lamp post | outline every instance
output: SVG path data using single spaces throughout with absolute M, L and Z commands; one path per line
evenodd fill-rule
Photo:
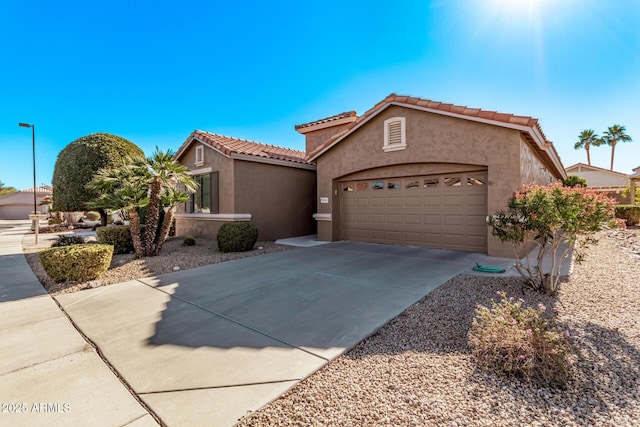
M 33 169 L 33 207 L 34 221 L 35 241 L 37 245 L 38 243 L 39 219 L 38 215 L 37 206 L 37 198 L 36 175 L 36 169 L 35 146 L 35 127 L 33 124 L 23 123 L 19 123 L 19 127 L 31 128 L 32 132 L 32 147 Z

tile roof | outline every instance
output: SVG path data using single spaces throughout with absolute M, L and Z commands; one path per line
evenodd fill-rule
M 230 157 L 234 153 L 239 154 L 292 162 L 306 164 L 312 164 L 305 159 L 305 153 L 302 151 L 265 144 L 238 138 L 230 137 L 199 130 L 195 130 L 189 136 L 176 153 L 177 157 L 196 139 L 209 145 L 218 151 Z
M 52 186 L 48 185 L 42 185 L 36 187 L 36 192 L 39 193 L 52 193 Z M 33 193 L 33 187 L 30 187 L 19 191 L 21 192 L 32 193 Z
M 570 171 L 579 167 L 583 167 L 589 169 L 595 170 L 596 171 L 600 171 L 621 176 L 627 177 L 628 175 L 624 173 L 616 171 L 612 171 L 609 169 L 604 168 L 586 164 L 584 163 L 579 162 L 579 163 L 574 164 L 565 168 L 565 171 L 569 172 Z
M 357 117 L 356 111 L 349 111 L 345 112 L 325 118 L 321 119 L 311 122 L 299 125 L 295 125 L 295 129 L 297 130 L 317 125 L 323 124 L 342 119 L 353 117 Z
M 475 118 L 535 128 L 539 131 L 542 136 L 546 139 L 537 119 L 532 117 L 515 115 L 451 104 L 444 103 L 416 97 L 406 96 L 402 96 L 392 93 L 350 124 L 344 129 L 307 155 L 307 159 L 312 159 L 330 146 L 339 139 L 387 105 L 394 103 L 415 106 Z M 547 143 L 551 144 L 548 140 Z

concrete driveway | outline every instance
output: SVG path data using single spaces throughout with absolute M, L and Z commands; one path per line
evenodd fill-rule
M 470 272 L 474 263 L 508 266 L 513 260 L 490 258 L 483 254 L 433 249 L 346 242 L 275 253 L 59 296 L 57 300 L 82 332 L 97 345 L 104 356 L 132 389 L 165 424 L 172 426 L 187 425 L 226 426 L 271 401 L 312 373 L 353 346 L 450 278 L 462 272 Z

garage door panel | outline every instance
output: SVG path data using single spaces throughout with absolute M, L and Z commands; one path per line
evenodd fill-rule
M 370 205 L 373 207 L 384 207 L 385 205 L 385 198 L 383 197 L 374 197 L 370 198 Z
M 402 197 L 388 197 L 386 206 L 391 207 L 401 207 L 402 205 L 402 201 L 403 201 Z
M 419 225 L 420 223 L 420 215 L 418 214 L 405 214 L 404 217 L 404 223 L 408 225 Z
M 379 179 L 354 183 L 340 183 L 341 187 L 359 189 L 341 193 L 341 203 L 342 237 L 346 239 L 384 243 L 405 244 L 485 252 L 487 242 L 487 200 L 486 171 L 470 174 L 462 173 L 447 175 L 385 179 Z
M 423 205 L 426 207 L 436 207 L 440 206 L 441 202 L 441 196 L 439 195 L 427 195 L 423 197 Z
M 445 221 L 445 225 L 452 226 L 459 226 L 463 225 L 463 215 L 460 214 L 456 215 L 450 214 L 452 215 L 445 215 L 444 217 Z
M 372 225 L 373 224 L 384 224 L 385 222 L 385 215 L 383 214 L 371 214 L 370 216 Z

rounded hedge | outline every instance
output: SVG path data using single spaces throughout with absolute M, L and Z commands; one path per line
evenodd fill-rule
M 217 237 L 218 247 L 221 252 L 242 252 L 251 250 L 256 242 L 257 241 L 258 233 L 257 227 L 253 224 L 248 222 L 235 222 L 231 223 L 225 223 L 219 229 Z
M 86 203 L 93 200 L 99 195 L 95 192 L 89 191 L 84 187 L 92 178 L 95 172 L 102 168 L 116 166 L 129 156 L 144 156 L 143 151 L 131 141 L 118 136 L 106 133 L 94 133 L 77 139 L 66 146 L 59 154 L 55 166 L 52 180 L 53 190 L 53 201 L 52 210 L 64 212 L 81 211 L 88 210 Z
M 41 264 L 51 279 L 57 283 L 66 281 L 75 282 L 82 282 L 96 279 L 109 268 L 111 262 L 113 251 L 113 245 L 95 244 L 80 244 L 76 245 L 49 248 L 42 251 L 38 254 Z

